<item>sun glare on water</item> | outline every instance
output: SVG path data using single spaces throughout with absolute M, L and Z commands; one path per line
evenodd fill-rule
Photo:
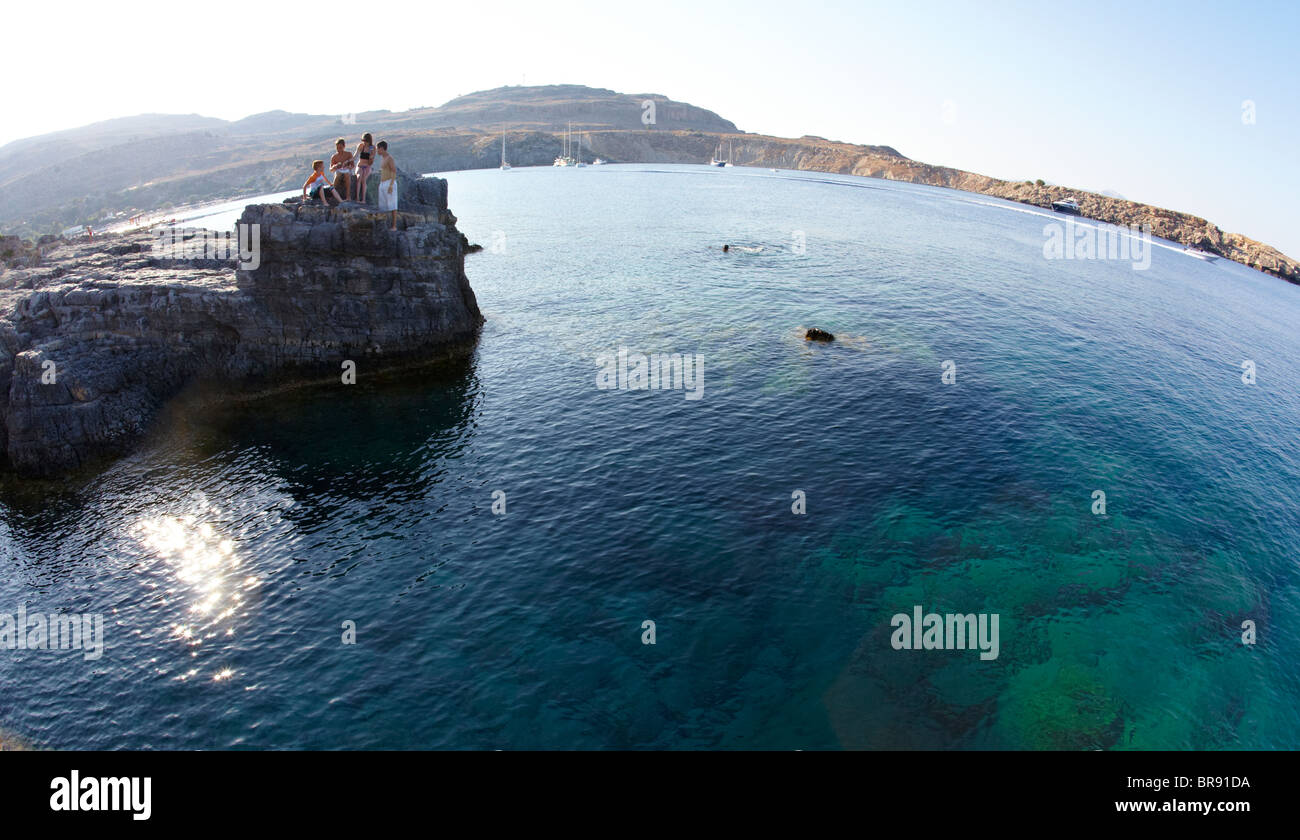
M 232 540 L 225 537 L 206 519 L 192 514 L 175 516 L 150 516 L 138 520 L 131 529 L 133 535 L 153 560 L 163 579 L 161 586 L 165 591 L 163 604 L 179 604 L 183 611 L 171 623 L 170 636 L 196 649 L 210 639 L 234 636 L 236 621 L 244 609 L 248 595 L 260 585 L 260 578 L 241 569 L 241 560 Z M 214 679 L 219 682 L 230 678 L 235 671 L 227 667 L 215 674 Z M 184 679 L 194 676 L 194 671 L 179 678 Z

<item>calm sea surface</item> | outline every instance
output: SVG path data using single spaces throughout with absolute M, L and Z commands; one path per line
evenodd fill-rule
M 1032 208 L 942 189 L 839 176 L 699 167 L 609 166 L 449 173 L 452 206 L 466 235 L 486 248 L 466 265 L 488 323 L 471 358 L 433 372 L 381 377 L 361 366 L 358 381 L 169 420 L 147 448 L 91 479 L 40 489 L 9 478 L 0 497 L 0 611 L 104 613 L 106 652 L 93 662 L 74 652 L 0 650 L 0 728 L 54 748 L 1184 748 L 1300 748 L 1300 444 L 1300 288 L 1222 260 L 1211 265 L 1158 245 L 1145 272 L 1124 261 L 1044 259 L 1044 225 L 1063 220 Z M 990 662 L 973 650 L 893 650 L 890 617 L 919 605 L 927 612 L 998 613 L 1000 653 Z M 597 356 L 628 352 L 699 354 L 704 392 L 599 390 Z M 838 335 L 829 347 L 801 340 L 810 325 Z M 1244 621 L 1255 621 L 1258 644 L 1242 644 Z M 1257 383 L 1242 383 L 1243 360 L 1255 362 Z M 791 513 L 794 491 L 806 493 L 806 514 Z M 642 644 L 644 621 L 655 621 L 655 645 Z M 346 621 L 356 622 L 356 644 L 341 643 Z M 493 515 L 494 491 L 505 493 L 506 514 Z M 1093 514 L 1095 490 L 1105 492 L 1106 514 Z M 228 225 L 229 209 L 198 221 Z

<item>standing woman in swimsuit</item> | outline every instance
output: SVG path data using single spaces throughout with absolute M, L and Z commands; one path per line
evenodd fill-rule
M 361 142 L 358 146 L 356 155 L 357 165 L 356 175 L 357 181 L 356 200 L 364 205 L 366 198 L 366 190 L 367 180 L 373 165 L 375 150 L 370 133 L 364 133 Z

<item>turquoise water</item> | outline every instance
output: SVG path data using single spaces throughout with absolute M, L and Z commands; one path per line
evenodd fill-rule
M 487 246 L 466 265 L 488 323 L 472 358 L 437 371 L 379 377 L 362 368 L 358 385 L 320 388 L 170 421 L 151 445 L 91 480 L 49 489 L 9 481 L 0 510 L 0 610 L 104 612 L 107 650 L 98 662 L 70 652 L 0 650 L 0 728 L 57 748 L 539 748 L 1297 748 L 1300 700 L 1297 492 L 1300 488 L 1300 289 L 1225 261 L 1207 264 L 1158 246 L 1146 272 L 1122 262 L 1044 260 L 1046 212 L 959 192 L 848 177 L 700 167 L 609 166 L 450 173 L 452 207 L 469 239 Z M 1000 656 L 983 662 L 975 650 L 893 650 L 890 617 L 920 604 L 926 611 L 999 614 Z M 598 390 L 596 356 L 618 351 L 700 355 L 704 397 L 688 401 L 683 390 Z M 800 337 L 809 325 L 835 332 L 835 344 L 810 347 Z M 1258 644 L 1242 645 L 1242 621 L 1257 622 Z M 792 491 L 806 491 L 806 515 L 791 513 Z M 656 622 L 656 644 L 641 644 L 644 620 Z M 340 643 L 346 620 L 356 621 L 356 645 Z M 1092 514 L 1094 490 L 1106 492 L 1106 515 Z M 1241 382 L 1245 359 L 1257 365 L 1255 385 Z M 496 490 L 506 493 L 506 514 L 491 511 Z M 950 359 L 957 381 L 940 381 Z

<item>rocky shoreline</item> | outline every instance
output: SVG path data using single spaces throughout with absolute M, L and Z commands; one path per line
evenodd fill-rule
M 1203 218 L 1138 202 L 1060 186 L 1008 181 L 960 170 L 913 161 L 886 147 L 852 145 L 815 138 L 793 140 L 747 135 L 723 136 L 723 141 L 730 140 L 737 165 L 828 172 L 931 185 L 981 194 L 1050 209 L 1053 201 L 1076 197 L 1082 217 L 1114 225 L 1150 226 L 1152 235 L 1228 259 L 1295 284 L 1300 284 L 1300 263 L 1268 245 L 1239 234 L 1226 232 Z
M 706 164 L 720 143 L 730 148 L 736 166 L 824 172 L 924 184 L 991 196 L 1049 209 L 1054 201 L 1075 196 L 1084 218 L 1116 225 L 1149 225 L 1152 235 L 1214 254 L 1299 285 L 1300 263 L 1266 244 L 1222 229 L 1203 218 L 1142 203 L 1060 186 L 1002 180 L 961 170 L 913 161 L 889 146 L 849 144 L 812 136 L 790 139 L 755 134 L 651 130 L 595 130 L 586 132 L 586 155 L 617 163 Z M 465 132 L 416 135 L 403 138 L 403 157 L 424 172 L 496 167 L 498 160 L 500 135 Z M 511 134 L 510 159 L 517 166 L 548 166 L 560 150 L 560 136 L 540 131 Z
M 650 131 L 590 132 L 591 152 L 613 162 L 706 163 L 721 141 L 725 149 L 729 145 L 735 165 L 860 176 L 936 186 L 996 197 L 1050 210 L 1053 201 L 1075 196 L 1084 218 L 1116 225 L 1149 225 L 1152 235 L 1228 259 L 1295 284 L 1300 284 L 1300 263 L 1268 245 L 1239 234 L 1226 232 L 1203 218 L 1138 202 L 1060 186 L 1002 180 L 948 167 L 936 166 L 909 159 L 891 147 L 851 144 L 810 136 L 794 139 L 740 133 L 732 134 Z M 541 148 L 534 155 L 538 164 L 546 163 Z
M 149 232 L 33 247 L 0 263 L 0 462 L 22 475 L 51 477 L 128 452 L 150 429 L 162 408 L 181 394 L 199 388 L 242 392 L 334 377 L 340 382 L 350 361 L 360 372 L 442 356 L 472 344 L 483 318 L 464 272 L 465 240 L 447 206 L 447 182 L 400 175 L 402 202 L 395 231 L 389 229 L 389 215 L 352 202 L 333 208 L 292 203 L 248 206 L 240 224 L 257 226 L 257 260 L 189 254 Z

